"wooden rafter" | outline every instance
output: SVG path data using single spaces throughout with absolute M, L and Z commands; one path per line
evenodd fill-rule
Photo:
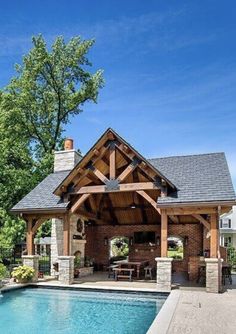
M 175 223 L 179 223 L 179 217 L 174 215 L 169 215 L 168 217 Z
M 115 189 L 110 189 L 110 190 L 104 185 L 85 186 L 80 188 L 79 190 L 70 194 L 71 195 L 85 194 L 85 193 L 89 194 L 90 193 L 97 193 L 114 192 L 118 191 L 119 192 L 125 192 L 141 190 L 157 190 L 159 189 L 154 183 L 150 182 L 139 182 L 137 183 L 136 183 L 119 184 L 118 188 L 114 190 Z
M 161 210 L 157 207 L 157 203 L 144 191 L 143 190 L 140 190 L 136 191 L 139 195 L 146 199 L 154 208 L 159 214 L 161 214 Z
M 141 158 L 140 161 L 139 167 L 143 172 L 143 173 L 149 177 L 154 181 L 156 181 L 158 177 L 157 173 L 145 163 L 144 164 L 142 163 L 143 161 Z M 136 156 L 136 154 L 132 151 L 129 150 L 129 148 L 125 149 L 126 146 L 122 143 L 116 147 L 125 154 L 127 158 L 128 158 L 132 161 Z
M 199 214 L 193 214 L 192 216 L 199 221 L 209 230 L 210 230 L 210 223 Z
M 117 178 L 118 182 L 120 182 L 124 181 L 127 176 L 131 174 L 138 165 L 139 164 L 139 160 L 133 160 Z
M 90 195 L 91 194 L 83 194 L 74 204 L 71 208 L 71 212 L 74 213 L 77 211 L 84 202 Z
M 94 174 L 99 179 L 104 183 L 105 183 L 105 184 L 109 182 L 108 178 L 100 171 L 95 167 L 92 165 L 88 167 Z

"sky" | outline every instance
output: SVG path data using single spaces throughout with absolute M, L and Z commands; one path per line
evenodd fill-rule
M 85 154 L 102 133 L 110 126 L 147 158 L 175 155 L 182 155 L 225 151 L 234 183 L 236 187 L 236 44 L 236 1 L 200 0 L 196 1 L 136 0 L 30 0 L 1 1 L 0 30 L 0 87 L 4 87 L 14 74 L 14 64 L 21 62 L 22 56 L 30 50 L 32 35 L 43 34 L 49 44 L 60 34 L 67 40 L 78 35 L 84 38 L 95 38 L 96 42 L 88 57 L 94 65 L 90 70 L 94 72 L 98 69 L 104 69 L 105 86 L 100 92 L 97 104 L 87 103 L 83 108 L 83 113 L 71 119 L 71 123 L 66 127 L 65 135 L 74 138 L 76 147 Z

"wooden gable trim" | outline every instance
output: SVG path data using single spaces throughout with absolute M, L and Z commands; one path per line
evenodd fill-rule
M 110 153 L 112 152 L 112 155 L 110 154 L 110 179 L 115 179 L 115 156 L 114 149 L 115 148 L 111 149 L 111 144 L 114 147 L 114 141 L 118 141 L 119 143 L 115 142 L 116 147 L 122 151 L 132 162 L 134 158 L 140 160 L 140 167 L 147 175 L 152 177 L 156 182 L 156 178 L 164 179 L 171 188 L 176 189 L 174 185 L 163 175 L 143 157 L 135 150 L 122 138 L 113 130 L 109 128 L 99 139 L 95 144 L 57 188 L 54 192 L 55 195 L 61 196 L 63 192 L 65 192 L 68 185 L 73 182 L 73 179 L 77 177 L 76 183 L 82 179 L 88 164 L 92 164 L 94 166 L 98 160 L 102 158 L 108 149 L 110 149 Z M 95 175 L 99 177 L 103 182 L 107 183 L 107 177 L 102 176 L 100 171 L 95 169 Z M 123 172 L 125 173 L 120 175 L 120 179 L 124 180 L 131 171 L 132 173 L 131 167 Z

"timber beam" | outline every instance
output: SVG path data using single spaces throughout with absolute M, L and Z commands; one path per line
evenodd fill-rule
M 140 190 L 136 191 L 136 192 L 150 203 L 159 214 L 161 214 L 161 210 L 157 207 L 157 202 L 150 197 L 146 192 L 142 190 Z
M 174 207 L 176 208 L 167 208 L 166 211 L 168 215 L 186 215 L 203 214 L 211 214 L 216 213 L 216 208 L 212 207 L 188 207 L 178 208 Z
M 209 230 L 210 230 L 210 223 L 204 218 L 199 214 L 193 214 L 192 216 L 199 221 Z
M 173 222 L 177 224 L 178 222 L 179 224 L 179 217 L 175 215 L 169 215 L 169 217 Z
M 70 193 L 70 195 L 88 194 L 97 193 L 116 192 L 114 191 L 123 192 L 127 192 L 141 190 L 159 190 L 159 188 L 155 183 L 151 182 L 136 182 L 138 183 L 133 183 L 119 184 L 115 187 L 109 187 L 106 185 L 101 185 L 87 186 L 81 187 L 78 191 Z
M 74 213 L 79 209 L 84 202 L 90 195 L 91 194 L 83 194 L 74 204 L 71 208 L 71 212 Z

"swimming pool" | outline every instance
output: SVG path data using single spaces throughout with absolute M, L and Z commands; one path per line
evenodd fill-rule
M 168 296 L 162 295 L 155 295 L 108 292 L 80 291 L 34 288 L 25 288 L 3 293 L 0 299 L 0 332 L 6 334 L 43 334 L 70 334 L 91 334 L 95 333 L 122 334 L 136 333 L 141 334 L 146 333 L 151 324 Z

